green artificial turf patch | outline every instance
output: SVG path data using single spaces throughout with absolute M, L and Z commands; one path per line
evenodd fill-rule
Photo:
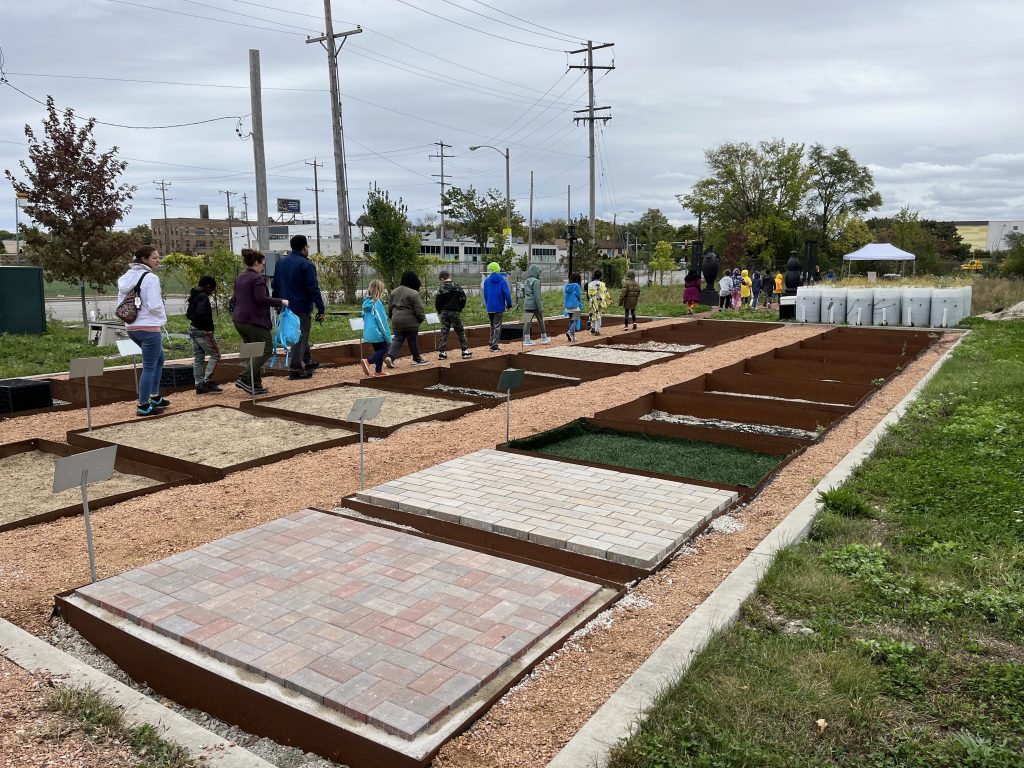
M 583 421 L 576 421 L 562 427 L 511 443 L 510 447 L 560 457 L 724 484 L 753 486 L 782 462 L 784 458 L 727 445 L 592 427 Z

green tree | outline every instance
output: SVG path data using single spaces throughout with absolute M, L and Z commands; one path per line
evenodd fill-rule
M 675 229 L 668 221 L 667 216 L 658 208 L 649 208 L 636 221 L 629 223 L 629 230 L 632 236 L 637 238 L 643 245 L 642 253 L 646 253 L 649 259 L 656 243 L 662 240 L 670 240 L 674 238 Z
M 137 225 L 128 230 L 128 235 L 142 244 L 153 244 L 153 233 L 150 226 L 146 224 L 140 224 L 142 225 Z
M 661 239 L 655 247 L 653 255 L 648 265 L 649 270 L 658 272 L 659 278 L 659 284 L 663 286 L 664 272 L 670 270 L 674 270 L 676 266 L 672 253 L 672 245 Z
M 555 218 L 548 221 L 540 222 L 534 222 L 533 233 L 533 239 L 534 243 L 550 243 L 567 237 L 566 231 L 567 223 L 564 218 Z
M 828 264 L 835 251 L 832 246 L 837 234 L 830 226 L 837 217 L 844 214 L 863 214 L 882 205 L 882 195 L 874 189 L 873 175 L 866 166 L 859 165 L 846 148 L 837 146 L 829 152 L 819 143 L 810 148 L 808 160 L 810 193 L 808 199 L 808 207 L 817 222 L 820 247 L 824 263 Z
M 234 281 L 241 268 L 240 260 L 225 244 L 218 242 L 207 254 L 187 254 L 178 252 L 165 255 L 162 264 L 169 271 L 178 275 L 182 281 L 191 286 L 197 285 L 200 278 L 205 275 L 211 275 L 215 280 L 219 290 L 210 298 L 216 309 L 225 309 L 233 291 Z
M 390 290 L 399 284 L 402 273 L 407 270 L 416 270 L 420 268 L 418 236 L 411 231 L 407 216 L 408 208 L 401 198 L 393 202 L 388 193 L 374 185 L 369 191 L 364 210 L 373 231 L 368 240 L 370 251 L 367 260 Z
M 799 213 L 809 189 L 810 170 L 803 162 L 804 145 L 774 139 L 753 145 L 746 143 L 728 143 L 704 152 L 710 175 L 698 180 L 688 194 L 678 197 L 682 206 L 702 219 L 707 243 L 717 245 L 725 258 L 745 262 L 752 256 L 774 261 L 777 254 L 789 248 L 795 232 L 801 228 Z
M 1000 266 L 1000 273 L 1012 277 L 1024 277 L 1024 233 L 1016 232 L 1010 232 L 1003 237 L 1009 249 L 1005 253 L 1005 257 Z
M 506 199 L 494 189 L 489 189 L 484 195 L 478 195 L 474 187 L 471 186 L 464 190 L 458 187 L 452 187 L 444 194 L 443 203 L 447 215 L 446 222 L 459 234 L 470 237 L 479 245 L 482 254 L 487 252 L 487 243 L 490 238 L 497 238 L 503 231 L 507 223 Z M 513 209 L 512 222 L 513 233 L 522 233 L 522 216 Z
M 834 219 L 835 235 L 834 244 L 837 257 L 853 252 L 872 242 L 874 237 L 873 233 L 863 219 L 848 213 L 841 213 Z
M 79 127 L 72 108 L 59 115 L 52 97 L 48 97 L 42 137 L 38 139 L 31 126 L 24 126 L 28 142 L 28 161 L 19 161 L 27 180 L 18 180 L 9 169 L 4 171 L 16 192 L 26 195 L 25 213 L 45 230 L 45 235 L 34 235 L 26 228 L 26 250 L 34 262 L 42 266 L 48 279 L 79 282 L 83 323 L 88 321 L 85 300 L 85 284 L 100 290 L 115 281 L 127 262 L 134 238 L 124 233 L 116 233 L 111 228 L 128 213 L 134 187 L 117 182 L 128 163 L 117 158 L 117 146 L 99 155 L 92 133 L 96 119 L 89 118 Z

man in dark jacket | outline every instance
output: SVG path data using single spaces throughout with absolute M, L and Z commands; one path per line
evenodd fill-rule
M 194 354 L 193 368 L 196 393 L 201 394 L 222 392 L 222 390 L 212 379 L 220 358 L 220 351 L 214 335 L 214 324 L 211 304 L 209 297 L 216 291 L 216 281 L 212 276 L 204 275 L 198 282 L 198 286 L 192 288 L 187 303 L 186 316 L 190 322 L 189 332 Z
M 435 298 L 435 308 L 439 315 L 441 325 L 438 358 L 443 360 L 447 358 L 447 342 L 449 331 L 453 328 L 458 336 L 462 352 L 462 358 L 471 358 L 473 353 L 468 350 L 468 341 L 461 318 L 461 314 L 466 304 L 467 299 L 466 294 L 462 286 L 452 281 L 450 274 L 446 271 L 441 271 L 438 276 L 441 282 L 438 292 Z
M 289 308 L 300 318 L 300 338 L 289 350 L 289 379 L 302 379 L 310 377 L 319 364 L 312 360 L 309 341 L 312 320 L 322 323 L 325 310 L 323 299 L 318 283 L 316 267 L 308 258 L 308 239 L 302 235 L 294 235 L 290 241 L 291 252 L 277 263 L 272 282 L 272 296 L 289 300 Z M 314 305 L 317 311 L 315 318 L 311 317 Z

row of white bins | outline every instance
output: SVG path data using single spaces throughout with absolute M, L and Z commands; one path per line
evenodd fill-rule
M 809 286 L 798 288 L 796 299 L 796 318 L 798 322 L 835 324 L 918 327 L 954 327 L 971 314 L 972 288 L 968 286 L 953 288 L 894 287 L 886 288 L 848 288 Z

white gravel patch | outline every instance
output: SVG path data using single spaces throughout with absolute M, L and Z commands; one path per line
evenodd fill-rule
M 295 748 L 281 745 L 267 738 L 257 736 L 213 717 L 201 711 L 184 707 L 163 696 L 149 687 L 135 682 L 111 660 L 60 618 L 53 621 L 53 630 L 48 642 L 62 651 L 134 689 L 225 739 L 236 743 L 255 755 L 280 768 L 346 768 L 343 765 Z
M 746 398 L 753 398 L 789 402 L 797 403 L 818 404 L 830 405 L 844 407 L 849 407 L 845 404 L 841 403 L 834 403 L 818 400 L 811 400 L 799 398 L 788 398 L 758 394 L 754 394 L 709 390 L 708 393 L 712 394 L 735 397 Z
M 705 347 L 701 344 L 689 344 L 689 345 L 660 342 L 654 341 L 648 341 L 636 344 L 614 344 L 606 345 L 606 348 L 631 351 L 666 352 L 664 353 L 682 354 L 698 350 Z
M 765 435 L 812 439 L 817 439 L 817 434 L 811 431 L 772 425 L 742 423 L 725 420 L 698 417 L 681 414 L 673 414 L 658 410 L 654 410 L 640 418 L 640 420 L 657 421 L 755 434 Z
M 655 352 L 635 351 L 611 348 L 606 346 L 597 347 L 567 346 L 561 346 L 547 349 L 532 351 L 528 354 L 589 362 L 597 362 L 624 365 L 642 365 L 653 361 L 668 359 L 673 354 L 662 352 Z
M 745 526 L 737 519 L 729 515 L 723 515 L 711 521 L 709 528 L 718 533 L 728 535 L 742 530 Z

